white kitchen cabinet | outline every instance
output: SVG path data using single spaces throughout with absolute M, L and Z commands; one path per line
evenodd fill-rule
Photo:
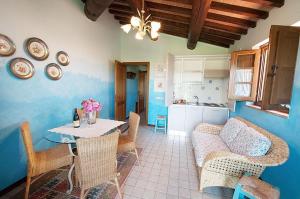
M 204 123 L 208 123 L 217 125 L 221 125 L 225 124 L 228 119 L 229 115 L 229 111 L 228 108 L 214 107 L 203 107 L 203 121 Z
M 200 123 L 202 123 L 203 119 L 203 106 L 199 106 L 187 105 L 186 108 L 185 126 L 185 131 L 188 132 L 192 132 L 196 126 Z
M 185 132 L 190 133 L 194 130 L 197 125 L 203 122 L 212 124 L 221 125 L 225 124 L 228 119 L 229 113 L 229 112 L 228 108 L 218 107 L 197 106 L 193 105 L 170 105 L 168 109 L 168 132 Z
M 168 109 L 168 131 L 172 130 L 173 131 L 180 131 L 184 132 L 185 130 L 185 109 L 186 109 L 184 105 L 170 105 Z

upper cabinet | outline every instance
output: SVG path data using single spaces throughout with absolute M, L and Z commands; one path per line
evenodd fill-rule
M 204 60 L 200 59 L 182 59 L 182 82 L 185 83 L 192 83 L 203 82 L 204 74 Z
M 219 56 L 207 57 L 205 60 L 205 64 L 204 77 L 207 78 L 228 78 L 229 76 L 230 63 L 229 65 L 230 60 L 229 56 L 225 55 L 227 56 Z
M 259 50 L 248 50 L 246 51 L 237 51 L 232 53 L 231 60 L 230 76 L 229 85 L 229 99 L 251 101 L 255 101 L 256 97 L 257 90 L 257 86 L 259 71 L 260 55 Z

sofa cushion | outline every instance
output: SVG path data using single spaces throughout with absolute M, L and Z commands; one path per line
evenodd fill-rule
M 198 131 L 194 131 L 192 134 L 192 138 L 193 142 L 195 156 L 197 164 L 200 167 L 202 167 L 204 159 L 209 153 L 217 151 L 230 151 L 226 144 L 224 143 L 220 137 L 220 136 L 207 133 L 199 133 Z
M 262 156 L 266 154 L 270 148 L 272 143 L 271 142 L 268 138 L 254 129 L 250 127 L 248 127 L 241 130 L 241 131 L 235 139 L 228 146 L 233 153 L 236 153 L 241 155 L 252 156 Z
M 220 136 L 225 143 L 229 146 L 231 142 L 235 139 L 241 130 L 247 127 L 247 125 L 241 121 L 237 119 L 233 118 L 230 118 L 227 122 L 222 130 L 221 129 Z

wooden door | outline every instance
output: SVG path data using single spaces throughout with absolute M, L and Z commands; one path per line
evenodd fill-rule
M 263 97 L 262 103 L 263 109 L 273 109 L 280 106 L 282 104 L 290 104 L 294 79 L 295 70 L 298 51 L 300 31 L 300 28 L 287 26 L 272 26 L 270 32 L 269 55 L 269 59 L 267 65 L 267 75 L 265 81 L 265 85 L 264 89 L 265 93 Z
M 231 60 L 230 78 L 229 83 L 229 99 L 235 100 L 248 101 L 255 101 L 257 92 L 257 88 L 259 71 L 260 51 L 258 50 L 245 50 L 243 51 L 237 51 L 232 53 Z
M 126 119 L 126 66 L 122 63 L 118 61 L 115 61 L 115 118 L 116 120 L 120 120 L 122 121 Z
M 138 113 L 140 113 L 144 111 L 145 103 L 145 89 L 146 77 L 146 73 L 148 72 L 142 71 L 139 72 L 138 85 Z

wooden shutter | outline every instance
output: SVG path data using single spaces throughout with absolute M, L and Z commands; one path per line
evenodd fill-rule
M 300 28 L 288 26 L 272 26 L 270 33 L 270 46 L 269 59 L 267 65 L 267 75 L 265 79 L 263 100 L 262 103 L 262 109 L 275 109 L 282 104 L 290 104 L 291 97 L 295 71 L 296 63 L 298 48 L 299 44 Z
M 231 60 L 230 76 L 229 85 L 229 99 L 233 100 L 248 101 L 255 101 L 257 92 L 257 87 L 259 71 L 260 54 L 260 50 L 245 50 L 243 51 L 237 51 L 232 53 Z

